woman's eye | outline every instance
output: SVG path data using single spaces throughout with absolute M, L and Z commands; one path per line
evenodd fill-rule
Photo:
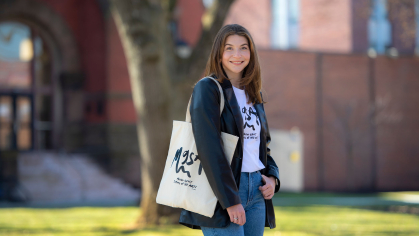
M 249 48 L 245 47 L 242 47 L 242 50 L 247 50 Z
M 227 47 L 226 50 L 232 50 L 232 47 Z

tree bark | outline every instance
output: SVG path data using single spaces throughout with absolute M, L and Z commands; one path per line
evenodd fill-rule
M 155 200 L 163 172 L 170 140 L 173 117 L 184 119 L 180 114 L 185 114 L 187 101 L 189 98 L 193 83 L 198 80 L 204 69 L 205 63 L 212 45 L 212 39 L 222 24 L 228 8 L 233 0 L 215 2 L 213 10 L 214 21 L 203 32 L 202 37 L 189 60 L 181 60 L 175 54 L 173 42 L 168 25 L 171 16 L 171 12 L 175 1 L 165 0 L 111 0 L 111 11 L 116 23 L 126 57 L 132 91 L 132 95 L 137 115 L 137 129 L 141 159 L 142 190 L 141 207 L 142 213 L 138 221 L 139 225 L 152 225 L 177 221 L 179 210 L 157 204 Z
M 173 99 L 174 102 L 173 107 L 172 114 L 175 119 L 185 119 L 186 106 L 192 91 L 193 85 L 202 77 L 212 46 L 214 38 L 222 26 L 229 9 L 234 0 L 215 0 L 212 6 L 208 9 L 206 11 L 203 16 L 203 30 L 199 40 L 192 52 L 190 57 L 182 61 L 178 67 L 179 79 L 173 81 L 178 93 L 178 98 Z

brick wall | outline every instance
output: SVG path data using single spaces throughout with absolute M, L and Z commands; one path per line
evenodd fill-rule
M 381 57 L 376 60 L 376 93 L 377 117 L 375 121 L 377 125 L 377 164 L 378 174 L 377 184 L 380 189 L 387 190 L 417 190 L 419 187 L 419 142 L 419 82 L 418 78 L 419 70 L 419 62 L 418 58 L 401 58 L 397 60 L 393 60 L 385 57 Z
M 263 49 L 270 48 L 271 12 L 271 4 L 269 0 L 261 0 L 257 1 L 249 0 L 235 0 L 231 6 L 223 25 L 230 24 L 239 24 L 245 27 L 250 33 L 257 47 Z M 199 39 L 202 28 L 202 23 L 201 18 L 205 9 L 200 1 L 181 0 L 177 2 L 177 9 L 176 13 L 179 37 L 193 47 Z
M 201 18 L 205 10 L 202 1 L 179 0 L 176 4 L 177 4 L 176 13 L 177 20 L 178 32 L 180 39 L 185 41 L 190 46 L 194 47 L 199 39 L 202 28 L 202 23 Z
M 363 55 L 320 54 L 296 52 L 272 51 L 260 51 L 259 55 L 261 62 L 264 88 L 266 92 L 265 98 L 268 102 L 265 106 L 269 122 L 271 128 L 288 130 L 295 126 L 304 134 L 304 190 L 324 190 L 328 191 L 415 190 L 419 189 L 419 150 L 417 142 L 419 138 L 419 96 L 417 92 L 419 88 L 419 81 L 416 76 L 419 72 L 419 61 L 415 58 L 400 58 L 395 60 L 384 57 L 370 59 Z
M 260 50 L 259 55 L 261 61 L 267 111 L 270 127 L 277 129 L 290 129 L 297 126 L 304 135 L 304 184 L 306 190 L 360 191 L 365 190 L 417 190 L 419 186 L 419 149 L 417 143 L 419 137 L 418 88 L 419 60 L 414 58 L 391 59 L 380 57 L 372 61 L 363 55 L 318 54 L 307 52 L 292 52 Z M 85 120 L 74 119 L 75 128 L 68 127 L 77 134 L 69 138 L 75 147 L 85 145 L 97 148 L 108 156 L 107 162 L 116 167 L 113 174 L 122 176 L 125 168 L 133 168 L 126 172 L 137 174 L 139 169 L 135 127 L 135 113 L 131 98 L 127 68 L 121 44 L 113 20 L 104 18 L 95 1 L 65 1 L 37 0 L 60 14 L 74 35 L 81 58 L 81 69 L 85 74 L 85 88 L 77 93 L 78 100 L 73 106 L 79 112 L 85 112 Z M 360 0 L 329 1 L 325 0 L 301 0 L 301 50 L 316 50 L 348 53 L 352 50 L 364 51 L 366 35 L 356 36 L 358 31 L 365 33 L 365 20 L 355 22 L 355 13 Z M 232 7 L 225 23 L 240 23 L 250 31 L 259 49 L 269 47 L 271 9 L 269 1 L 236 0 Z M 96 114 L 98 101 L 104 102 L 106 108 L 102 114 Z M 85 102 L 92 105 L 90 110 L 80 108 Z M 127 181 L 140 178 L 133 176 L 123 176 Z M 192 35 L 189 40 L 198 40 Z M 78 124 L 86 121 L 91 124 Z M 69 118 L 75 114 L 70 111 Z
M 259 55 L 262 70 L 263 88 L 264 100 L 268 101 L 265 107 L 270 128 L 288 130 L 296 126 L 304 135 L 304 185 L 307 190 L 316 189 L 318 180 L 317 181 L 316 128 L 316 92 L 315 88 L 316 86 L 316 72 L 315 63 L 316 55 L 311 53 L 297 53 L 278 51 L 260 50 Z
M 345 53 L 351 52 L 352 48 L 351 21 L 351 1 L 349 0 L 332 1 L 326 0 L 300 0 L 300 11 L 301 15 L 300 22 L 300 40 L 299 49 L 313 51 L 336 52 Z
M 363 0 L 352 0 L 351 18 L 352 26 L 352 52 L 357 53 L 366 53 L 369 47 L 368 36 L 368 22 L 370 15 L 370 6 L 371 2 Z
M 107 116 L 108 122 L 115 123 L 123 123 L 136 124 L 136 116 L 133 102 L 131 94 L 131 88 L 127 64 L 121 41 L 113 18 L 109 17 L 107 20 L 107 65 L 106 69 L 107 75 L 106 79 L 107 87 Z
M 322 89 L 320 92 L 322 97 L 321 103 L 322 119 L 322 150 L 324 166 L 323 181 L 323 188 L 326 190 L 350 191 L 355 190 L 367 190 L 372 187 L 371 166 L 371 138 L 369 116 L 371 107 L 369 101 L 368 60 L 365 56 L 345 55 L 326 55 L 320 59 L 322 60 L 321 65 L 322 75 L 321 79 Z
M 36 0 L 40 4 L 44 4 L 55 12 L 60 15 L 65 23 L 69 28 L 75 39 L 80 56 L 81 71 L 84 75 L 83 88 L 85 96 L 85 102 L 80 106 L 89 107 L 93 109 L 86 109 L 84 116 L 85 121 L 94 123 L 106 121 L 106 112 L 97 112 L 97 107 L 104 105 L 104 94 L 106 90 L 106 39 L 106 26 L 105 21 L 99 6 L 96 1 L 86 1 L 64 0 L 60 1 L 48 0 Z
M 231 6 L 228 14 L 225 20 L 224 24 L 239 24 L 246 28 L 250 33 L 258 49 L 265 49 L 270 48 L 271 22 L 271 2 L 268 0 L 260 0 L 256 1 L 250 0 L 236 0 Z
M 112 174 L 139 188 L 141 181 L 139 174 L 139 154 L 136 130 L 136 116 L 131 94 L 131 89 L 126 61 L 122 46 L 113 18 L 105 16 L 96 1 L 65 0 L 61 1 L 43 0 L 36 0 L 39 4 L 43 4 L 62 17 L 74 37 L 77 44 L 76 48 L 80 54 L 81 71 L 83 72 L 83 89 L 66 91 L 66 132 L 64 132 L 64 145 L 66 150 L 71 151 L 83 152 L 91 155 Z

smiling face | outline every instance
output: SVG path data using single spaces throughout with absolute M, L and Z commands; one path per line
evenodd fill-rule
M 249 64 L 251 54 L 248 41 L 244 36 L 235 35 L 231 35 L 227 37 L 222 57 L 222 62 L 223 68 L 227 75 L 230 80 L 239 80 L 242 76 L 243 71 L 245 67 Z

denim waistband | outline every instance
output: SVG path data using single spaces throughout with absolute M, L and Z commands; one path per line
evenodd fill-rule
M 259 169 L 258 171 L 250 172 L 241 172 L 241 174 L 251 174 L 249 175 L 261 173 Z

